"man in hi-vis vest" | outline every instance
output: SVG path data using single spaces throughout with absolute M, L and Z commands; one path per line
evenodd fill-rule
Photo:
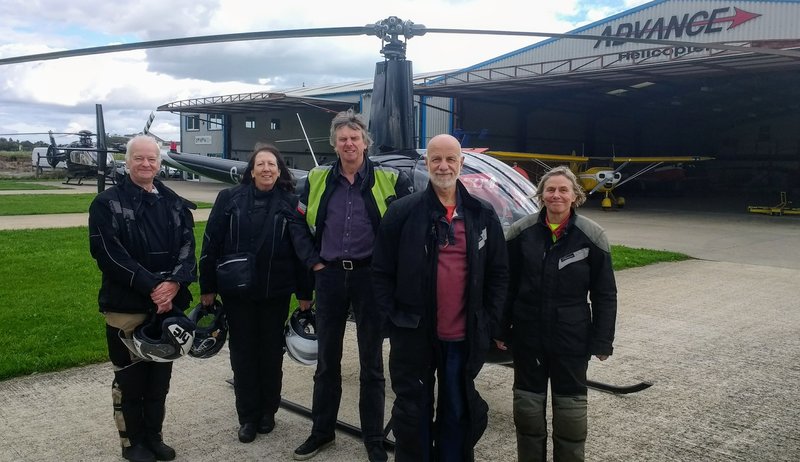
M 341 397 L 341 364 L 344 330 L 351 304 L 356 324 L 360 364 L 360 384 L 359 411 L 365 446 L 369 461 L 387 461 L 387 455 L 383 445 L 385 385 L 382 349 L 384 320 L 375 307 L 370 276 L 370 266 L 374 241 L 381 219 L 391 201 L 411 193 L 411 182 L 406 175 L 393 168 L 378 166 L 367 158 L 367 151 L 372 142 L 365 122 L 360 115 L 350 110 L 338 114 L 331 123 L 330 142 L 339 157 L 334 164 L 314 168 L 309 172 L 300 202 L 322 262 L 315 266 L 316 314 L 316 331 L 318 342 L 318 359 L 314 380 L 312 411 L 313 425 L 311 435 L 293 453 L 294 460 L 307 460 L 334 442 L 335 428 Z

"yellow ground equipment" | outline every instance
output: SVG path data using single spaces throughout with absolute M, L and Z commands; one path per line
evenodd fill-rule
M 748 211 L 751 213 L 756 213 L 770 215 L 800 215 L 800 208 L 796 208 L 790 207 L 791 201 L 788 201 L 788 197 L 786 192 L 780 192 L 780 203 L 774 206 L 748 206 Z

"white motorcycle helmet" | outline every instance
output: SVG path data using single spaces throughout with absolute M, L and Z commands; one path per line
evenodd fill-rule
M 193 345 L 196 325 L 181 310 L 174 308 L 170 312 L 159 314 L 153 313 L 145 322 L 135 328 L 131 339 L 124 338 L 123 331 L 119 335 L 123 342 L 136 357 L 149 361 L 162 362 L 170 362 L 187 354 Z
M 290 317 L 285 330 L 285 335 L 286 351 L 292 359 L 301 364 L 308 366 L 316 365 L 317 361 L 318 349 L 315 321 L 315 315 L 312 309 L 304 311 L 296 309 Z

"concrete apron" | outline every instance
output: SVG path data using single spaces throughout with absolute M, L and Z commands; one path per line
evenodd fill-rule
M 800 373 L 796 363 L 800 350 L 796 326 L 800 325 L 797 301 L 799 270 L 694 260 L 622 271 L 618 273 L 620 307 L 615 354 L 606 362 L 591 361 L 589 372 L 590 379 L 621 386 L 645 380 L 654 382 L 653 387 L 633 395 L 614 395 L 589 391 L 589 436 L 586 460 L 611 461 L 651 460 L 656 461 L 800 460 L 800 432 L 794 396 Z M 105 363 L 55 373 L 39 374 L 0 382 L 0 460 L 113 460 L 120 450 L 111 416 L 111 366 Z M 224 380 L 231 377 L 227 347 L 211 360 L 181 359 L 175 365 L 165 427 L 165 439 L 176 447 L 180 460 L 286 460 L 310 432 L 310 420 L 283 410 L 278 412 L 276 430 L 248 445 L 237 442 L 233 390 Z M 490 426 L 476 448 L 476 460 L 514 460 L 516 453 L 511 399 L 512 369 L 487 364 L 478 379 L 477 386 L 490 405 Z M 340 418 L 357 426 L 358 367 L 353 325 L 348 327 L 343 364 L 343 395 Z M 286 361 L 284 367 L 284 398 L 309 407 L 314 369 Z M 321 460 L 348 461 L 364 459 L 363 446 L 355 438 L 339 433 L 336 445 L 326 451 Z M 387 390 L 387 419 L 393 397 Z

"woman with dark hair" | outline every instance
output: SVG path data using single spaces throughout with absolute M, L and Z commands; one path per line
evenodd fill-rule
M 251 156 L 241 184 L 220 192 L 211 211 L 204 236 L 199 267 L 202 305 L 212 306 L 217 294 L 221 295 L 233 340 L 229 345 L 239 426 L 238 439 L 246 444 L 254 440 L 257 433 L 270 433 L 275 425 L 274 416 L 280 403 L 283 351 L 283 329 L 288 313 L 291 294 L 295 293 L 302 307 L 309 307 L 313 289 L 309 269 L 319 261 L 307 224 L 297 210 L 298 200 L 294 193 L 294 180 L 277 148 L 269 144 L 257 144 Z

